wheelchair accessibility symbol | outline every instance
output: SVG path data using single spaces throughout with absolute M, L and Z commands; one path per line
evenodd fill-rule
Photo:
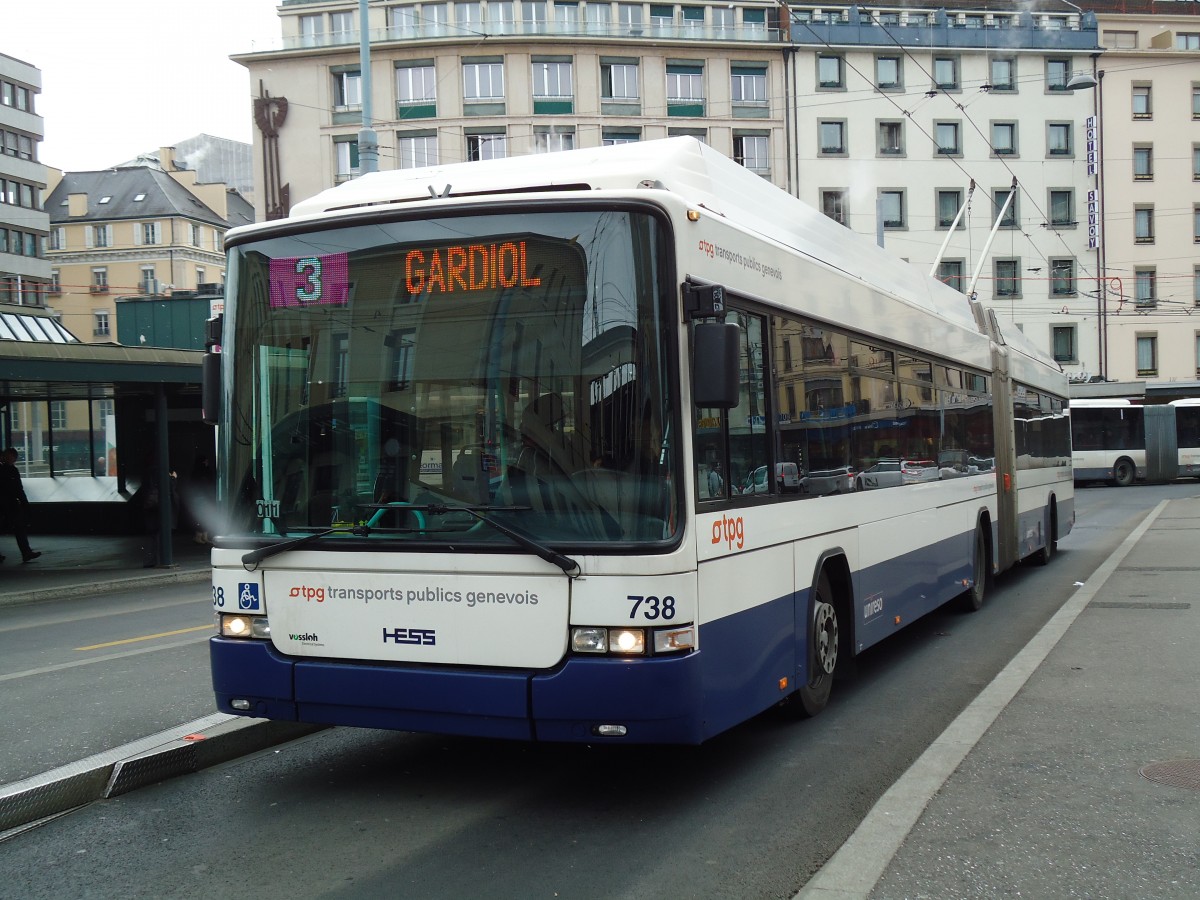
M 259 585 L 252 583 L 239 583 L 238 590 L 238 604 L 240 609 L 244 611 L 257 611 L 261 610 L 259 591 Z

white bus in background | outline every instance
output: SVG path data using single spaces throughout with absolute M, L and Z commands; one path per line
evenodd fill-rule
M 1076 482 L 1104 481 L 1127 487 L 1136 480 L 1162 482 L 1181 477 L 1200 477 L 1200 399 L 1184 399 L 1165 404 L 1144 405 L 1127 399 L 1074 399 L 1069 402 L 1073 450 L 1072 463 Z
M 1056 366 L 965 298 L 692 138 L 678 139 L 366 175 L 297 205 L 288 219 L 237 228 L 227 236 L 229 283 L 219 353 L 207 356 L 204 410 L 219 410 L 219 498 L 227 517 L 213 548 L 213 601 L 220 629 L 209 645 L 217 707 L 233 715 L 531 740 L 698 743 L 777 704 L 815 715 L 853 656 L 952 599 L 978 609 L 990 578 L 1028 556 L 1045 563 L 1074 522 L 1066 380 Z M 889 458 L 941 461 L 959 477 L 916 479 L 888 490 L 854 491 L 854 474 Z

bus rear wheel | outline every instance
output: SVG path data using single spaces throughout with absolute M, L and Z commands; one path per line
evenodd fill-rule
M 1052 502 L 1048 514 L 1048 525 L 1043 546 L 1034 554 L 1034 561 L 1041 566 L 1048 565 L 1055 554 L 1057 542 L 1056 538 L 1057 532 L 1056 509 Z
M 976 528 L 973 545 L 972 574 L 972 583 L 970 587 L 962 596 L 962 605 L 965 611 L 972 612 L 979 610 L 983 605 L 986 591 L 987 571 L 987 543 L 983 529 L 983 524 L 979 523 Z
M 826 573 L 822 571 L 815 584 L 808 638 L 810 663 L 807 683 L 797 691 L 793 701 L 802 717 L 814 717 L 828 704 L 838 660 L 840 637 L 839 620 L 830 582 Z
M 1113 471 L 1113 479 L 1115 484 L 1122 487 L 1129 486 L 1134 482 L 1136 470 L 1132 462 L 1128 459 L 1122 458 L 1115 463 Z

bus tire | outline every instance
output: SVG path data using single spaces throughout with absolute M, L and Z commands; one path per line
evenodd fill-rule
M 1057 519 L 1055 502 L 1051 500 L 1047 511 L 1048 519 L 1048 525 L 1043 546 L 1034 554 L 1034 560 L 1037 565 L 1042 566 L 1048 565 L 1055 554 L 1057 547 Z
M 962 595 L 962 606 L 964 611 L 971 612 L 977 611 L 983 606 L 986 595 L 988 547 L 982 520 L 976 527 L 973 543 L 972 564 L 972 583 L 968 590 Z
M 815 585 L 808 631 L 809 661 L 808 683 L 800 687 L 793 699 L 797 712 L 804 718 L 816 716 L 828 703 L 837 666 L 839 649 L 841 643 L 838 610 L 828 576 L 823 568 Z
M 1113 480 L 1116 485 L 1122 487 L 1130 486 L 1135 481 L 1136 469 L 1132 461 L 1127 458 L 1121 458 L 1115 464 L 1113 470 Z

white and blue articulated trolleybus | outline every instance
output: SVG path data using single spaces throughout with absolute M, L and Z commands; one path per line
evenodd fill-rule
M 219 497 L 225 519 L 211 559 L 219 634 L 210 641 L 216 705 L 227 713 L 274 719 L 544 741 L 698 743 L 781 702 L 808 716 L 826 705 L 833 680 L 855 655 L 948 600 L 978 607 L 991 576 L 1028 556 L 1045 561 L 1074 522 L 1065 378 L 1055 367 L 950 290 L 693 139 L 680 139 L 368 175 L 299 204 L 288 218 L 230 232 L 227 305 L 206 364 L 206 415 L 218 425 Z M 855 478 L 897 460 L 901 477 Z

